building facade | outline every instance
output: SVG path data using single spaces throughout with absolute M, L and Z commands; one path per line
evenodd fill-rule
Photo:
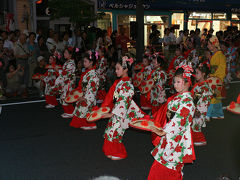
M 144 33 L 145 45 L 149 44 L 148 43 L 148 38 L 151 31 L 151 26 L 155 23 L 163 38 L 164 32 L 165 27 L 175 27 L 176 31 L 176 35 L 181 30 L 187 29 L 192 30 L 199 28 L 200 30 L 213 28 L 216 32 L 220 30 L 226 30 L 227 26 L 238 26 L 240 29 L 240 1 L 236 0 L 227 1 L 223 0 L 218 0 L 217 3 L 213 0 L 183 0 L 179 1 L 173 0 L 156 0 L 152 2 L 144 1 L 143 5 L 145 10 L 144 11 Z M 136 21 L 136 1 L 118 1 L 110 0 L 106 1 L 104 0 L 98 0 L 98 11 L 106 13 L 105 17 L 98 21 L 98 27 L 103 29 L 107 29 L 112 28 L 112 30 L 118 30 L 122 27 L 126 29 L 127 34 L 130 36 L 131 24 Z

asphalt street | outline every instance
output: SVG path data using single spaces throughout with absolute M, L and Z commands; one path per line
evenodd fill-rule
M 4 106 L 0 118 L 0 180 L 86 180 L 103 175 L 109 175 L 117 177 L 123 180 L 146 180 L 150 168 L 153 161 L 150 151 L 153 149 L 150 139 L 150 133 L 136 130 L 131 128 L 127 130 L 123 140 L 128 153 L 128 158 L 120 161 L 112 161 L 105 157 L 102 151 L 104 129 L 105 129 L 107 121 L 103 119 L 97 123 L 98 129 L 90 131 L 84 131 L 70 127 L 69 126 L 71 119 L 64 119 L 59 116 L 62 112 L 61 106 L 54 109 L 45 109 L 43 101 L 38 103 L 13 105 L 9 106 Z M 184 180 L 215 180 L 220 176 L 224 174 L 236 180 L 240 177 L 240 116 L 230 113 L 225 110 L 225 119 L 221 120 L 213 120 L 209 122 L 204 130 L 208 143 L 207 146 L 195 148 L 197 158 L 195 162 L 184 167 Z M 228 105 L 232 100 L 236 101 L 237 96 L 240 92 L 240 83 L 231 85 L 231 87 L 228 91 L 228 98 L 222 102 L 224 106 Z

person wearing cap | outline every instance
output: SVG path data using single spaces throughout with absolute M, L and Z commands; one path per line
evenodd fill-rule
M 32 74 L 38 74 L 43 75 L 45 74 L 47 70 L 45 68 L 45 58 L 43 56 L 39 56 L 37 59 L 38 64 L 36 68 L 34 69 L 34 73 Z M 42 96 L 44 95 L 44 85 L 42 81 L 40 80 L 34 80 L 33 82 L 33 86 L 37 88 L 39 92 L 39 95 Z
M 220 50 L 220 46 L 218 38 L 215 36 L 213 36 L 209 39 L 208 44 L 208 49 L 212 52 L 212 56 L 210 60 L 210 72 L 211 70 L 210 76 L 213 77 L 217 77 L 223 82 L 224 79 L 226 75 L 226 58 L 222 51 Z M 217 119 L 223 119 L 224 117 L 223 111 L 222 108 L 222 103 L 220 98 L 218 97 L 213 97 L 211 100 L 210 106 L 209 106 L 206 119 L 210 120 L 210 118 Z

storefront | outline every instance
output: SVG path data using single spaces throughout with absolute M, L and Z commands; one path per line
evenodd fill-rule
M 224 31 L 227 27 L 231 25 L 240 27 L 240 3 L 236 4 L 225 4 L 224 5 L 225 1 L 221 0 L 217 3 L 213 0 L 183 0 L 179 5 L 177 1 L 171 0 L 167 0 L 168 3 L 160 2 L 156 1 L 147 3 L 143 5 L 145 10 L 144 13 L 144 44 L 147 45 L 148 43 L 148 38 L 151 31 L 151 25 L 156 24 L 162 38 L 164 35 L 164 29 L 168 27 L 174 27 L 176 35 L 178 36 L 178 32 L 185 29 L 194 30 L 198 27 L 201 31 L 205 28 L 208 29 L 213 28 L 215 33 L 220 30 Z M 118 30 L 122 27 L 126 29 L 126 33 L 130 38 L 131 32 L 131 28 L 132 22 L 136 22 L 136 5 L 133 1 L 128 3 L 123 3 L 119 2 L 98 0 L 98 11 L 107 13 L 103 20 L 98 20 L 99 27 L 105 29 L 113 28 L 111 30 Z M 198 11 L 203 8 L 206 11 Z

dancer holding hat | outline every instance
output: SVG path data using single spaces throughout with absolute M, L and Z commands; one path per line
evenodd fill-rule
M 73 115 L 74 115 L 72 120 L 70 124 L 70 126 L 77 128 L 80 128 L 84 130 L 90 130 L 95 129 L 97 128 L 95 123 L 88 123 L 86 119 L 87 114 L 91 112 L 92 108 L 96 105 L 96 99 L 97 93 L 99 86 L 99 79 L 97 73 L 95 69 L 95 65 L 97 57 L 95 51 L 88 51 L 84 56 L 83 61 L 84 59 L 84 66 L 86 70 L 86 71 L 82 73 L 77 90 L 78 90 L 83 93 L 83 96 L 78 99 L 80 100 L 77 101 L 75 109 Z
M 166 180 L 182 180 L 182 170 L 185 163 L 192 163 L 195 157 L 191 135 L 191 125 L 195 109 L 191 92 L 188 91 L 191 85 L 191 78 L 193 70 L 191 65 L 184 64 L 180 64 L 175 73 L 174 80 L 174 86 L 177 92 L 177 94 L 169 98 L 165 109 L 164 106 L 157 112 L 163 116 L 156 116 L 161 118 L 154 120 L 161 124 L 163 120 L 164 125 L 162 130 L 152 127 L 152 132 L 156 133 L 159 137 L 160 141 L 152 152 L 152 154 L 155 160 L 151 168 L 149 173 L 148 180 Z
M 113 160 L 118 160 L 123 159 L 127 157 L 127 153 L 124 144 L 122 143 L 122 139 L 126 129 L 128 129 L 130 121 L 134 118 L 140 118 L 144 116 L 143 112 L 139 108 L 132 99 L 134 94 L 134 88 L 129 77 L 131 72 L 131 66 L 134 60 L 125 56 L 121 60 L 117 62 L 116 67 L 116 74 L 120 79 L 116 80 L 110 89 L 101 107 L 110 107 L 111 109 L 110 113 L 105 113 L 103 118 L 110 118 L 107 126 L 105 130 L 104 139 L 103 151 L 105 155 L 109 158 Z
M 73 59 L 73 56 L 75 52 L 75 48 L 71 47 L 69 47 L 64 50 L 64 57 L 66 60 L 66 61 L 63 66 L 62 70 L 59 70 L 59 75 L 55 82 L 54 86 L 51 89 L 50 95 L 56 95 L 58 92 L 60 95 L 60 102 L 62 105 L 64 112 L 61 116 L 63 117 L 61 118 L 71 118 L 74 108 L 72 104 L 69 104 L 65 102 L 65 99 L 68 92 L 72 91 L 72 90 L 74 87 L 74 76 L 75 68 L 75 63 Z

